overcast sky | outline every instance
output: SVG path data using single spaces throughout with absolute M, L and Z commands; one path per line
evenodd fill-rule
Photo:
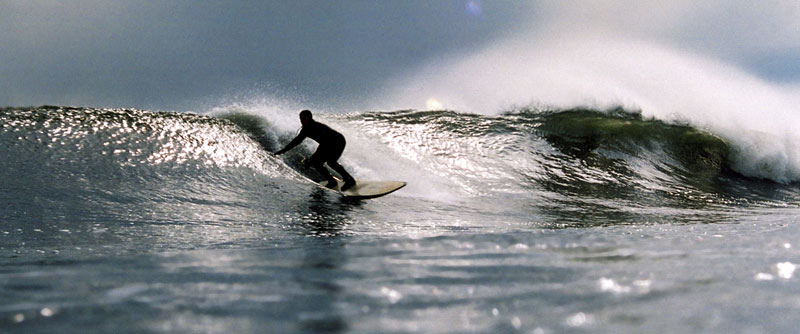
M 50 104 L 178 110 L 189 110 L 241 92 L 254 91 L 270 94 L 292 94 L 315 103 L 363 99 L 384 88 L 394 78 L 422 68 L 424 64 L 483 50 L 504 40 L 534 38 L 566 32 L 617 35 L 643 39 L 713 58 L 769 81 L 794 84 L 800 80 L 800 1 L 787 1 L 588 1 L 409 0 L 385 1 L 181 1 L 77 0 L 67 1 L 0 0 L 0 104 L 12 106 Z

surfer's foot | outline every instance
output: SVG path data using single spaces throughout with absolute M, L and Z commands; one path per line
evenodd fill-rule
M 325 186 L 328 188 L 333 189 L 335 189 L 338 183 L 335 179 L 332 178 L 327 181 Z
M 345 182 L 341 188 L 342 191 L 345 191 L 351 188 L 356 185 L 356 184 L 355 180 L 351 178 L 346 181 Z

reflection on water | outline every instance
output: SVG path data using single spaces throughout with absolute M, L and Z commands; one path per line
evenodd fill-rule
M 347 213 L 354 208 L 360 206 L 360 202 L 352 202 L 332 192 L 318 187 L 314 187 L 309 196 L 307 210 L 303 216 L 302 225 L 307 231 L 307 235 L 314 236 L 334 236 L 345 232 L 345 228 L 350 220 Z
M 333 236 L 325 239 L 314 238 L 320 243 L 304 249 L 303 261 L 295 278 L 302 291 L 313 294 L 311 301 L 314 305 L 302 313 L 298 319 L 299 325 L 305 332 L 322 333 L 340 333 L 346 331 L 349 327 L 346 320 L 337 307 L 340 302 L 341 297 L 346 288 L 342 287 L 339 282 L 342 278 L 342 268 L 348 260 L 346 254 L 343 250 L 345 242 L 338 236 Z
M 308 231 L 304 234 L 315 238 L 308 238 L 303 242 L 304 248 L 304 254 L 301 269 L 297 275 L 296 280 L 304 291 L 314 291 L 314 306 L 299 316 L 299 325 L 303 331 L 311 333 L 342 333 L 348 330 L 349 326 L 345 318 L 336 305 L 341 304 L 340 297 L 345 289 L 340 282 L 345 274 L 343 268 L 349 260 L 345 251 L 346 237 L 345 230 L 350 219 L 347 214 L 355 207 L 359 207 L 360 203 L 351 202 L 327 190 L 317 187 L 310 192 L 308 204 L 308 209 L 304 217 L 302 227 Z

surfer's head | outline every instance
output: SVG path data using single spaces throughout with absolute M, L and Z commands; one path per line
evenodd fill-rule
M 303 110 L 299 113 L 299 117 L 302 125 L 304 126 L 309 123 L 313 120 L 311 111 L 309 110 Z

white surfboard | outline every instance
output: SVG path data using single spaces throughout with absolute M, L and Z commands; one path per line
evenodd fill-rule
M 333 190 L 350 199 L 367 199 L 379 197 L 386 195 L 402 188 L 406 185 L 406 182 L 398 181 L 357 181 L 356 185 L 350 188 L 345 191 L 341 191 L 341 187 L 344 182 L 338 178 L 335 178 L 337 182 L 336 187 L 327 189 Z M 320 184 L 325 187 L 326 183 L 325 181 Z

